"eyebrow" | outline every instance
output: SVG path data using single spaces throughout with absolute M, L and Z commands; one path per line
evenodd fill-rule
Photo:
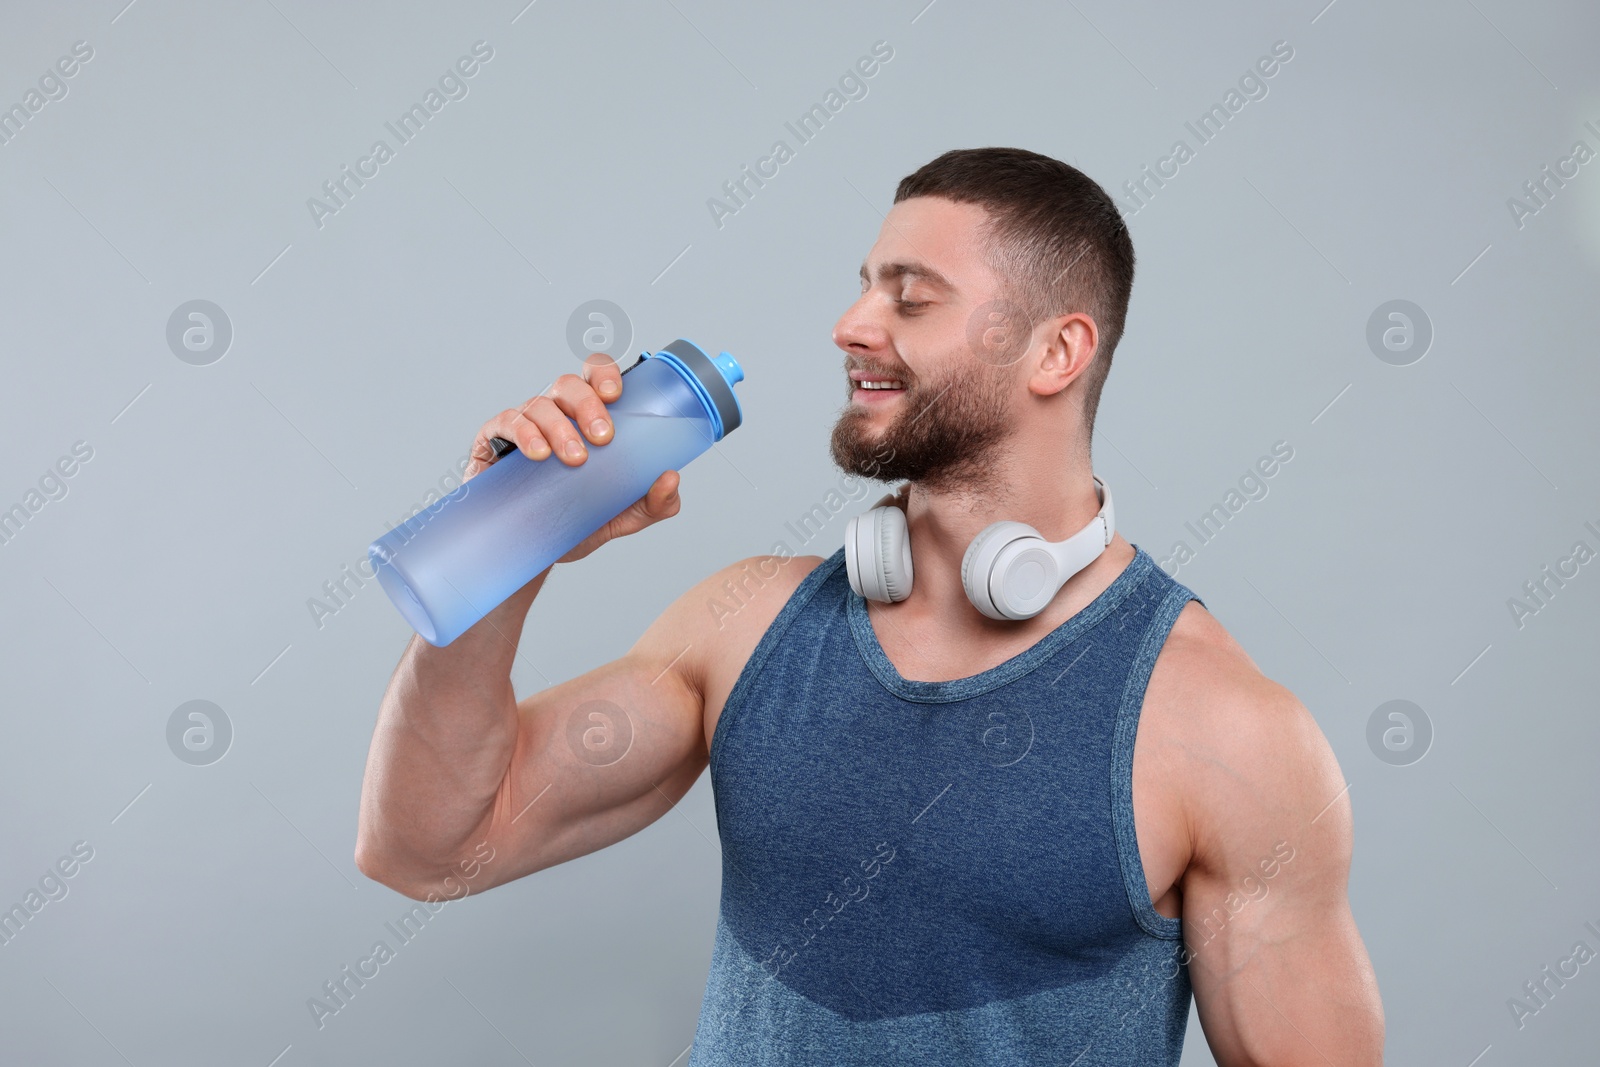
M 880 264 L 877 271 L 880 282 L 900 278 L 910 278 L 923 281 L 948 291 L 954 291 L 955 287 L 946 277 L 931 267 L 922 263 L 895 261 Z M 860 268 L 860 279 L 870 284 L 870 276 L 867 266 L 864 261 Z

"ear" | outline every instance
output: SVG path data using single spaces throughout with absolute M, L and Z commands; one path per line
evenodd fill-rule
M 1051 330 L 1046 337 L 1040 359 L 1028 383 L 1031 391 L 1040 396 L 1050 396 L 1065 389 L 1088 369 L 1098 348 L 1098 327 L 1088 314 L 1079 312 L 1056 317 L 1051 324 Z

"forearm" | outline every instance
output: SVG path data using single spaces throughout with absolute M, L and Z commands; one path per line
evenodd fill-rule
M 550 571 L 546 570 L 445 648 L 437 648 L 414 636 L 405 650 L 382 700 L 363 780 L 356 858 L 363 872 L 397 887 L 426 882 L 473 846 L 472 836 L 487 822 L 515 750 L 520 722 L 510 673 L 527 613 Z

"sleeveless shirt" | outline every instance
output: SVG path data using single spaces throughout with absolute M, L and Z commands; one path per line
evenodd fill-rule
M 800 581 L 746 662 L 714 730 L 709 762 L 722 856 L 722 885 L 711 965 L 688 1067 L 925 1064 L 1174 1065 L 1180 1058 L 1192 992 L 1177 919 L 1161 916 L 1152 905 L 1135 836 L 1131 771 L 1136 728 L 1152 666 L 1182 606 L 1194 596 L 1135 545 L 1135 559 L 1092 602 L 1026 650 L 979 674 L 948 681 L 907 680 L 892 665 L 875 635 L 864 599 L 849 587 L 842 547 Z

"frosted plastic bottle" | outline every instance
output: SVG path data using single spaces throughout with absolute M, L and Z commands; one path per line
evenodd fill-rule
M 658 353 L 646 353 L 625 371 L 621 397 L 605 406 L 613 425 L 612 439 L 604 444 L 585 443 L 588 458 L 574 468 L 552 455 L 541 461 L 530 460 L 510 443 L 496 440 L 501 458 L 443 498 L 385 534 L 369 547 L 369 556 L 384 590 L 416 632 L 432 645 L 445 646 L 638 498 L 666 471 L 680 469 L 742 423 L 742 413 L 732 385 L 745 377 L 738 363 L 725 351 L 713 359 L 691 342 L 679 338 Z

